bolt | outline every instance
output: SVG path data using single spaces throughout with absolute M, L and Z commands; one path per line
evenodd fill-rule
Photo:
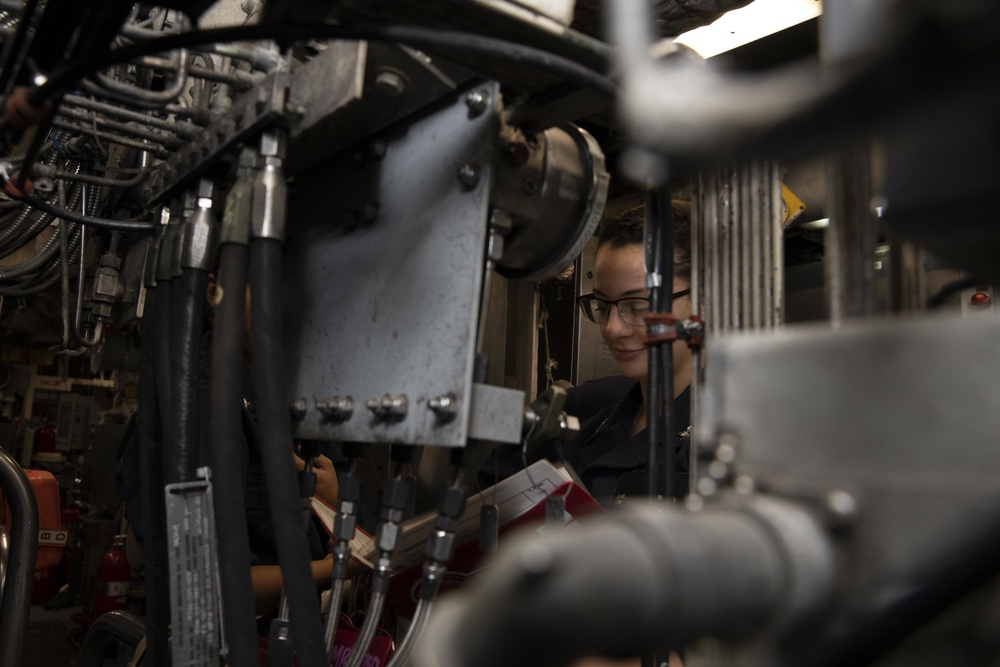
M 408 409 L 408 398 L 404 395 L 391 395 L 387 394 L 380 397 L 370 399 L 366 402 L 366 406 L 373 414 L 377 421 L 399 421 L 406 417 Z
M 435 414 L 440 421 L 446 423 L 452 421 L 455 417 L 457 413 L 457 402 L 454 394 L 450 393 L 432 398 L 428 401 L 428 406 Z
M 529 195 L 534 195 L 537 191 L 537 186 L 534 180 L 530 178 L 525 178 L 522 182 L 522 188 L 525 193 Z
M 406 79 L 399 73 L 390 69 L 383 69 L 376 75 L 374 83 L 377 91 L 382 95 L 386 97 L 398 97 L 405 92 L 407 85 Z
M 480 178 L 480 168 L 478 164 L 472 163 L 466 163 L 461 166 L 458 172 L 457 177 L 464 189 L 468 190 L 472 190 L 478 185 Z
M 489 102 L 489 96 L 484 90 L 475 90 L 466 95 L 465 102 L 470 112 L 470 117 L 475 117 L 481 115 L 487 109 Z
M 307 414 L 309 405 L 307 399 L 303 398 L 297 398 L 289 402 L 289 409 L 291 418 L 296 421 L 300 421 L 305 418 L 306 414 Z
M 507 144 L 504 151 L 504 156 L 509 165 L 516 166 L 520 166 L 525 164 L 528 160 L 530 156 L 530 151 L 528 147 L 524 142 L 516 141 Z
M 354 406 L 352 397 L 333 397 L 326 399 L 316 401 L 315 405 L 326 420 L 337 422 L 344 422 L 349 420 L 353 414 Z
M 828 493 L 825 499 L 825 504 L 830 515 L 830 519 L 837 524 L 848 524 L 856 518 L 858 511 L 858 507 L 856 499 L 848 492 L 841 490 L 833 490 Z

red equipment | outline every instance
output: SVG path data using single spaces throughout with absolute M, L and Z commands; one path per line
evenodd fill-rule
M 127 605 L 131 573 L 125 550 L 125 535 L 116 535 L 111 547 L 102 557 L 98 567 L 95 592 L 95 612 L 98 617 L 110 611 L 126 609 Z

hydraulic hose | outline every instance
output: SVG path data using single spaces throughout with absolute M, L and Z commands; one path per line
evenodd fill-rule
M 154 285 L 146 287 L 145 312 L 141 325 L 139 414 L 140 470 L 140 485 L 142 490 L 141 507 L 144 532 L 142 539 L 145 557 L 146 601 L 146 625 L 149 637 L 148 642 L 149 659 L 152 665 L 165 664 L 167 659 L 167 643 L 166 628 L 169 622 L 169 601 L 165 555 L 165 513 L 163 491 L 162 449 L 158 439 L 161 417 L 157 397 L 155 373 L 156 357 L 155 342 L 162 330 L 157 328 L 158 289 Z
M 417 604 L 411 624 L 405 636 L 391 659 L 387 664 L 387 667 L 406 667 L 414 647 L 426 629 L 427 623 L 433 608 L 433 600 L 426 600 L 420 599 Z
M 212 474 L 219 562 L 226 565 L 220 567 L 224 628 L 229 650 L 229 662 L 234 665 L 253 664 L 257 658 L 256 633 L 250 571 L 250 551 L 245 509 L 245 470 L 233 464 L 247 456 L 242 450 L 241 379 L 248 258 L 247 243 L 224 242 L 221 247 L 221 257 L 217 278 L 212 345 L 212 363 L 210 417 L 211 446 L 207 451 Z
M 198 367 L 200 355 L 200 335 L 202 330 L 204 297 L 207 284 L 207 274 L 203 271 L 189 268 L 184 270 L 180 279 L 174 281 L 172 298 L 173 302 L 172 323 L 178 333 L 173 351 L 172 362 L 177 370 L 170 415 L 174 430 L 173 442 L 168 443 L 169 464 L 165 472 L 168 483 L 194 480 L 195 476 L 198 444 L 196 410 Z
M 10 549 L 7 558 L 3 596 L 0 600 L 0 665 L 22 665 L 24 642 L 30 610 L 34 568 L 36 558 L 39 524 L 37 503 L 29 482 L 17 462 L 4 449 L 0 447 L 0 489 L 7 501 L 11 519 Z
M 329 663 L 323 649 L 323 630 L 320 624 L 318 600 L 310 569 L 310 554 L 306 533 L 302 530 L 301 509 L 296 472 L 294 466 L 283 349 L 280 279 L 281 241 L 275 238 L 257 236 L 250 243 L 250 276 L 253 320 L 252 341 L 261 451 L 279 561 L 283 578 L 285 594 L 289 604 L 292 637 L 301 667 L 326 667 Z
M 652 497 L 677 498 L 679 494 L 674 481 L 676 468 L 675 435 L 675 422 L 672 339 L 660 337 L 673 329 L 672 325 L 647 319 L 648 375 L 646 403 L 648 439 L 648 495 Z M 669 185 L 655 187 L 648 195 L 647 202 L 645 232 L 645 248 L 651 316 L 670 313 L 672 309 L 672 300 L 674 268 L 673 214 Z

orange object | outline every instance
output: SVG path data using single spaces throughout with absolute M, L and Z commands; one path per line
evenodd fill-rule
M 35 496 L 38 509 L 39 540 L 35 566 L 36 572 L 53 568 L 60 564 L 62 556 L 62 549 L 67 545 L 68 532 L 62 528 L 58 484 L 54 476 L 49 471 L 25 469 L 24 472 L 29 481 Z M 11 521 L 8 508 L 4 507 L 4 523 L 10 525 Z

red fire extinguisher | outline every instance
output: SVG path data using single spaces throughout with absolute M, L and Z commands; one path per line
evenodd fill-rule
M 112 610 L 124 610 L 127 606 L 130 578 L 130 569 L 125 550 L 125 535 L 118 535 L 114 537 L 112 546 L 102 557 L 98 567 L 95 592 L 95 608 L 96 616 L 100 616 Z

